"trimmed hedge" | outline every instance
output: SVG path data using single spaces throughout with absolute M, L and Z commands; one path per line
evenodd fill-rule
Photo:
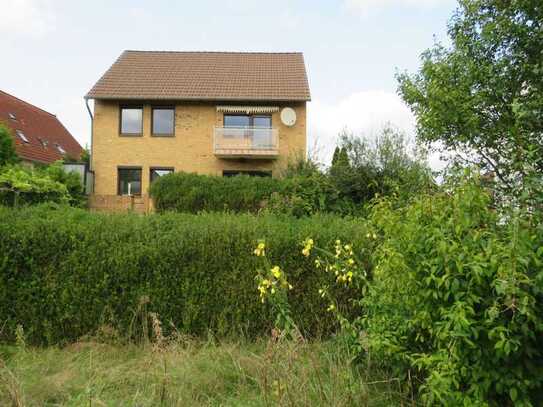
M 259 303 L 254 276 L 258 260 L 251 251 L 259 238 L 267 239 L 269 258 L 287 271 L 294 286 L 291 295 L 293 314 L 304 334 L 317 336 L 329 334 L 335 328 L 334 317 L 325 311 L 326 306 L 317 291 L 328 275 L 314 270 L 311 263 L 300 254 L 300 242 L 309 235 L 322 246 L 331 244 L 337 238 L 354 243 L 360 249 L 366 226 L 363 220 L 350 220 L 332 216 L 295 219 L 289 217 L 218 214 L 189 215 L 173 213 L 149 216 L 89 213 L 80 209 L 43 206 L 19 209 L 0 208 L 0 309 L 3 339 L 12 340 L 18 324 L 23 326 L 27 341 L 39 344 L 65 343 L 95 332 L 101 325 L 112 325 L 123 335 L 134 335 L 134 326 L 138 325 L 138 309 L 143 298 L 149 298 L 145 308 L 147 312 L 156 312 L 167 330 L 172 322 L 180 332 L 197 335 L 205 334 L 209 331 L 220 336 L 242 333 L 250 337 L 268 333 L 273 320 L 266 305 Z
M 154 200 L 155 206 L 158 211 L 172 211 L 194 213 L 202 211 L 217 212 L 229 211 L 236 212 L 256 212 L 263 208 L 273 192 L 279 192 L 282 188 L 282 183 L 279 179 L 268 177 L 253 177 L 242 175 L 231 177 L 225 177 L 178 172 L 160 178 L 151 185 L 150 194 Z

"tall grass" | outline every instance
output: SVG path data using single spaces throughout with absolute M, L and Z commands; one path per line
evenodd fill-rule
M 59 405 L 64 406 L 210 406 L 379 406 L 402 405 L 403 401 L 398 392 L 398 382 L 389 380 L 381 373 L 369 372 L 350 367 L 348 354 L 337 342 L 317 342 L 313 343 L 272 341 L 216 343 L 212 341 L 205 342 L 179 337 L 160 346 L 155 343 L 147 345 L 119 345 L 93 341 L 79 342 L 64 348 L 25 348 L 14 346 L 0 348 L 2 363 L 0 370 L 0 405 L 27 406 Z

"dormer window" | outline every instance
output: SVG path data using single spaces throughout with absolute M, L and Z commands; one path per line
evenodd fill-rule
M 55 144 L 56 147 L 60 154 L 66 154 L 66 150 L 60 145 L 59 144 Z
M 25 135 L 21 130 L 16 130 L 16 133 L 19 138 L 25 143 L 29 143 L 29 141 L 27 137 Z
M 15 114 L 13 113 L 9 113 L 9 118 L 12 120 L 16 121 L 17 119 Z
M 41 138 L 37 138 L 45 149 L 48 145 L 48 141 Z

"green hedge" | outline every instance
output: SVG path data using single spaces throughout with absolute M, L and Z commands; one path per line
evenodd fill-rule
M 272 318 L 267 307 L 259 302 L 254 278 L 258 260 L 251 252 L 258 239 L 265 238 L 269 246 L 268 253 L 273 262 L 282 266 L 290 275 L 294 288 L 291 293 L 293 312 L 301 329 L 308 335 L 325 335 L 334 328 L 333 317 L 325 311 L 325 305 L 317 292 L 327 275 L 314 270 L 311 263 L 300 254 L 300 241 L 311 235 L 320 245 L 329 245 L 337 238 L 354 243 L 361 248 L 365 227 L 363 220 L 349 220 L 331 216 L 296 219 L 268 215 L 264 216 L 216 214 L 113 215 L 95 214 L 73 208 L 38 206 L 20 209 L 0 208 L 0 313 L 3 339 L 12 340 L 18 324 L 22 325 L 28 342 L 44 344 L 68 342 L 95 331 L 104 324 L 114 325 L 123 336 L 131 334 L 137 322 L 138 305 L 142 298 L 150 298 L 145 311 L 157 313 L 167 330 L 172 322 L 181 332 L 197 335 L 205 334 L 209 331 L 221 336 L 240 334 L 255 336 L 268 332 Z
M 154 199 L 155 205 L 158 211 L 172 211 L 194 213 L 202 211 L 256 212 L 263 208 L 273 192 L 281 191 L 282 185 L 281 180 L 269 177 L 252 177 L 243 175 L 232 177 L 225 177 L 179 172 L 162 177 L 151 185 L 150 194 Z

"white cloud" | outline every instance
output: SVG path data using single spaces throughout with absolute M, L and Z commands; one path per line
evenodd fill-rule
M 347 10 L 359 12 L 364 14 L 370 11 L 382 9 L 390 7 L 429 7 L 452 2 L 449 0 L 344 0 L 344 5 Z
M 2 0 L 2 16 L 0 19 L 0 32 L 11 34 L 21 34 L 31 36 L 40 36 L 54 29 L 54 17 L 49 6 L 49 0 Z
M 371 90 L 354 93 L 334 104 L 327 104 L 316 100 L 310 103 L 308 110 L 309 146 L 316 144 L 319 150 L 319 158 L 326 162 L 331 155 L 336 144 L 338 135 L 345 127 L 356 135 L 372 136 L 388 123 L 410 134 L 414 133 L 415 120 L 410 110 L 395 93 L 378 90 Z
M 394 127 L 406 133 L 408 137 L 414 141 L 416 121 L 410 110 L 397 94 L 381 90 L 371 90 L 354 93 L 334 104 L 328 104 L 315 100 L 308 105 L 308 141 L 310 153 L 316 156 L 318 160 L 324 164 L 329 164 L 332 154 L 337 142 L 339 133 L 345 128 L 357 136 L 371 138 L 375 136 L 385 125 L 390 124 Z M 428 158 L 431 167 L 437 170 L 443 168 L 444 164 L 439 158 L 439 154 L 431 154 Z

